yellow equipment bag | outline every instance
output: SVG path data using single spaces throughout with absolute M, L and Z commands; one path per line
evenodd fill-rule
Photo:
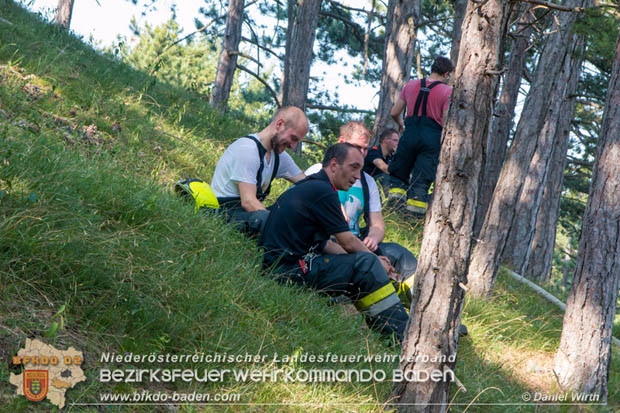
M 175 185 L 175 191 L 183 195 L 191 195 L 195 201 L 195 212 L 204 207 L 216 209 L 220 207 L 218 200 L 210 186 L 204 181 L 200 179 L 189 178 L 178 181 Z

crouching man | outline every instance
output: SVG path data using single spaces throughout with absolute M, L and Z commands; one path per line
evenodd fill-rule
M 408 316 L 399 299 L 388 275 L 393 269 L 386 258 L 380 258 L 371 252 L 363 242 L 351 232 L 342 212 L 337 190 L 347 191 L 359 178 L 364 161 L 361 151 L 349 143 L 340 143 L 328 148 L 322 163 L 322 169 L 317 173 L 309 176 L 286 191 L 274 204 L 260 241 L 264 249 L 264 266 L 272 269 L 279 279 L 294 282 L 333 296 L 346 295 L 351 299 L 358 310 L 363 313 L 369 327 L 387 335 L 393 334 L 402 341 Z M 329 237 L 334 237 L 337 242 L 332 241 Z
M 372 177 L 363 171 L 354 184 L 346 190 L 340 190 L 338 194 L 339 199 L 349 224 L 350 231 L 362 240 L 363 244 L 371 251 L 378 255 L 387 257 L 395 269 L 393 278 L 397 285 L 399 295 L 406 309 L 410 308 L 414 275 L 417 268 L 417 259 L 409 250 L 397 243 L 383 242 L 385 234 L 385 224 L 382 214 L 381 197 L 376 183 Z M 341 126 L 338 141 L 350 144 L 359 150 L 364 158 L 367 154 L 371 133 L 362 122 L 351 121 Z M 317 172 L 321 169 L 321 164 L 316 164 L 306 170 L 304 174 L 309 175 Z M 362 216 L 367 225 L 361 228 L 360 222 Z
M 308 121 L 303 111 L 296 107 L 284 107 L 277 111 L 269 125 L 260 132 L 238 139 L 227 148 L 217 163 L 211 184 L 212 189 L 228 219 L 236 224 L 240 230 L 251 234 L 260 232 L 269 214 L 262 202 L 269 193 L 272 181 L 276 178 L 284 178 L 294 183 L 306 177 L 285 150 L 295 148 L 308 132 Z

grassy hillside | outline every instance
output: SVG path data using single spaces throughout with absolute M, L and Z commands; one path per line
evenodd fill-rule
M 159 82 L 89 48 L 78 39 L 15 6 L 12 1 L 0 0 L 0 309 L 0 358 L 8 361 L 29 338 L 39 338 L 59 348 L 74 347 L 84 352 L 86 381 L 67 391 L 67 411 L 171 411 L 166 405 L 98 406 L 71 403 L 99 403 L 101 393 L 130 394 L 147 389 L 154 391 L 241 394 L 237 405 L 182 405 L 178 411 L 335 411 L 382 411 L 390 393 L 390 384 L 349 380 L 321 383 L 288 383 L 283 380 L 244 383 L 227 376 L 223 381 L 160 383 L 103 383 L 98 379 L 102 369 L 157 368 L 210 369 L 279 369 L 297 372 L 310 369 L 365 369 L 393 371 L 396 362 L 339 361 L 335 363 L 282 360 L 286 354 L 395 356 L 399 352 L 365 328 L 362 318 L 349 306 L 328 306 L 328 299 L 294 287 L 277 284 L 260 272 L 260 255 L 254 241 L 241 236 L 215 216 L 194 215 L 192 207 L 175 196 L 171 185 L 181 177 L 194 176 L 209 180 L 219 155 L 230 141 L 259 127 L 249 119 L 234 119 L 214 113 L 202 97 Z M 540 407 L 519 404 L 524 391 L 554 391 L 549 367 L 561 330 L 561 313 L 501 274 L 494 300 L 486 302 L 467 301 L 462 319 L 472 333 L 461 341 L 456 374 L 468 392 L 454 392 L 453 411 L 539 411 Z M 103 352 L 143 354 L 261 355 L 261 360 L 165 363 L 101 361 Z M 8 383 L 9 373 L 20 371 L 4 362 L 0 372 L 0 411 L 56 411 L 47 401 L 36 404 L 15 395 L 15 388 Z M 419 252 L 421 227 L 388 215 L 389 237 Z M 613 360 L 609 401 L 620 400 L 620 362 Z M 503 406 L 468 405 L 476 399 L 476 403 L 509 403 Z

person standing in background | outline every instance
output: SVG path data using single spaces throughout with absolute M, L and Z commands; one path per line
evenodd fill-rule
M 452 88 L 446 84 L 454 68 L 453 64 L 448 58 L 440 56 L 435 59 L 428 79 L 411 80 L 403 89 L 391 112 L 392 117 L 399 127 L 399 131 L 404 132 L 400 139 L 396 153 L 388 169 L 390 176 L 390 188 L 387 199 L 391 204 L 404 205 L 407 211 L 418 217 L 424 217 L 429 199 L 428 190 L 435 177 L 439 159 L 441 135 L 444 121 L 449 107 Z M 407 113 L 403 124 L 402 114 L 406 107 Z

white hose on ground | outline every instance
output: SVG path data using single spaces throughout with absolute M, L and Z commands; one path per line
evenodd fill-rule
M 520 275 L 514 272 L 509 269 L 505 268 L 511 277 L 530 287 L 546 299 L 559 307 L 564 311 L 566 310 L 566 305 L 561 301 L 557 298 L 539 286 Z M 613 343 L 620 347 L 620 341 L 612 335 L 611 339 Z

